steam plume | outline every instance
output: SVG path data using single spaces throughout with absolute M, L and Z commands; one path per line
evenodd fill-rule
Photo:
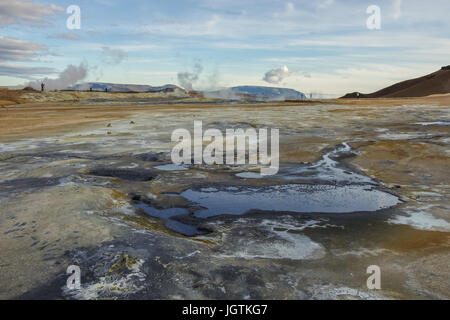
M 202 65 L 200 63 L 196 63 L 194 66 L 194 70 L 191 74 L 191 72 L 182 72 L 178 73 L 177 78 L 178 76 L 178 81 L 181 87 L 182 87 L 187 91 L 193 91 L 193 84 L 198 81 L 200 73 L 201 74 L 203 70 L 203 69 Z
M 42 81 L 38 80 L 31 82 L 27 85 L 37 90 L 41 90 L 41 82 L 45 83 L 45 90 L 62 90 L 74 85 L 79 81 L 83 80 L 87 77 L 88 73 L 88 67 L 87 63 L 82 62 L 78 67 L 73 65 L 67 66 L 65 70 L 60 73 L 57 79 L 52 79 L 46 78 Z

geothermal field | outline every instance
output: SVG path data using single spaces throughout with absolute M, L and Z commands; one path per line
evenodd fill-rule
M 450 293 L 450 152 L 450 95 L 438 95 L 422 98 L 273 101 L 230 101 L 183 93 L 41 92 L 5 89 L 0 91 L 0 299 L 378 299 L 450 299 Z M 204 129 L 215 128 L 224 131 L 228 128 L 279 128 L 280 169 L 275 176 L 260 176 L 258 165 L 175 165 L 171 161 L 172 132 L 180 127 L 193 131 L 194 121 L 202 121 Z M 79 265 L 82 275 L 80 288 L 70 291 L 67 286 L 67 267 Z M 381 290 L 367 289 L 368 267 L 375 265 L 381 269 Z

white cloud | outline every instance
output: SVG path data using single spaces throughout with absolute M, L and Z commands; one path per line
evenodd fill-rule
M 59 39 L 76 41 L 77 40 L 81 40 L 81 36 L 79 34 L 72 32 L 68 32 L 66 33 L 62 33 L 51 35 L 47 38 Z
M 334 0 L 316 0 L 317 4 L 317 6 L 319 9 L 323 9 L 328 7 L 332 5 L 334 2 Z
M 39 54 L 39 52 L 47 50 L 47 47 L 41 44 L 35 42 L 31 42 L 10 37 L 4 37 L 0 36 L 0 60 L 7 61 L 26 61 L 31 59 Z
M 283 66 L 283 67 L 277 69 L 273 69 L 267 72 L 266 73 L 263 78 L 264 81 L 273 84 L 278 84 L 282 82 L 285 78 L 289 77 L 292 73 L 288 68 L 287 66 Z
M 5 76 L 26 79 L 32 79 L 37 76 L 41 76 L 51 74 L 56 72 L 53 68 L 43 67 L 30 67 L 15 65 L 14 64 L 0 63 L 0 76 Z
M 37 3 L 32 1 L 18 0 L 9 1 L 5 0 L 0 0 L 0 27 L 2 27 L 13 24 L 21 24 L 35 26 L 40 26 L 48 24 L 44 19 L 44 17 L 65 11 L 62 7 L 57 6 L 53 4 L 45 4 Z

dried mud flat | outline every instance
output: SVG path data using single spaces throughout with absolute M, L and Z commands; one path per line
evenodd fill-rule
M 450 299 L 450 221 L 449 184 L 450 102 L 448 96 L 418 99 L 390 100 L 343 100 L 312 103 L 216 104 L 206 101 L 135 104 L 90 100 L 71 102 L 33 101 L 0 107 L 0 299 L 187 299 Z M 255 167 L 201 166 L 175 167 L 170 165 L 171 133 L 176 128 L 192 129 L 194 120 L 202 120 L 205 127 L 224 129 L 230 127 L 280 128 L 280 170 L 277 176 L 253 180 Z M 82 286 L 81 290 L 67 290 L 65 269 L 72 264 L 81 266 Z M 371 265 L 379 265 L 382 272 L 382 290 L 368 291 L 366 268 Z

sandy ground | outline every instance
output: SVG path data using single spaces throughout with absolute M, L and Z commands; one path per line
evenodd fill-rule
M 135 97 L 107 96 L 87 101 L 86 93 L 71 102 L 55 93 L 47 101 L 33 102 L 35 93 L 0 109 L 0 289 L 0 298 L 94 299 L 99 298 L 226 298 L 335 299 L 450 299 L 449 248 L 450 242 L 449 185 L 450 99 L 448 95 L 414 99 L 347 100 L 231 105 L 192 100 L 164 103 L 136 105 Z M 198 209 L 178 194 L 188 189 L 211 187 L 260 188 L 283 184 L 289 181 L 314 185 L 319 182 L 303 174 L 293 177 L 289 172 L 318 162 L 325 153 L 345 142 L 353 148 L 352 154 L 338 157 L 339 165 L 353 176 L 363 175 L 376 181 L 379 189 L 400 197 L 402 204 L 375 212 L 300 214 L 259 210 L 240 216 L 222 216 L 201 220 L 187 216 L 178 220 L 208 232 L 192 237 L 186 237 L 167 227 L 164 221 L 147 215 L 134 206 L 143 201 L 158 209 L 187 208 L 193 212 Z M 280 128 L 280 157 L 282 168 L 280 175 L 269 179 L 244 179 L 234 176 L 238 172 L 254 169 L 222 167 L 193 167 L 183 171 L 161 171 L 154 168 L 170 162 L 167 156 L 173 146 L 169 136 L 175 128 L 192 129 L 194 120 L 203 120 L 205 125 L 222 129 L 232 126 Z M 72 293 L 65 288 L 65 270 L 70 263 L 80 265 L 83 272 L 83 289 Z M 382 290 L 371 291 L 366 288 L 366 267 L 375 264 L 382 269 Z M 320 183 L 335 184 L 337 178 L 329 177 Z

